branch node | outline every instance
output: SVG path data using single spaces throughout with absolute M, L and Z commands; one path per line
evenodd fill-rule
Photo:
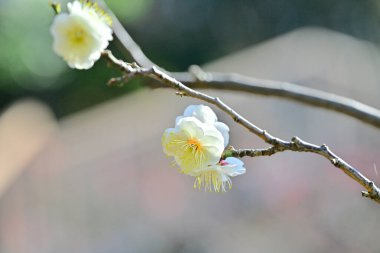
M 187 96 L 186 95 L 186 93 L 182 91 L 177 91 L 175 94 L 181 97 Z
M 361 191 L 362 197 L 370 198 L 370 194 L 366 191 L 362 191 L 362 193 Z
M 200 66 L 196 65 L 191 65 L 188 69 L 189 73 L 193 75 L 195 77 L 196 81 L 201 82 L 210 82 L 212 80 L 212 76 L 211 74 L 204 71 Z
M 130 62 L 130 66 L 137 69 L 137 68 L 141 68 L 140 67 L 136 62 L 132 62 L 131 64 Z
M 301 139 L 299 137 L 295 136 L 291 138 L 291 140 L 297 148 L 301 146 L 302 144 L 301 143 Z
M 115 86 L 122 87 L 123 85 L 123 81 L 124 77 L 113 77 L 115 78 L 110 78 L 108 82 L 107 81 L 107 86 Z
M 160 72 L 156 66 L 152 66 L 152 68 L 151 69 L 154 74 L 158 74 Z M 161 75 L 160 74 L 160 76 L 161 76 Z
M 320 147 L 321 150 L 324 151 L 328 151 L 328 146 L 326 144 L 322 144 Z
M 268 135 L 268 133 L 265 129 L 264 131 L 263 129 L 262 134 L 267 142 L 271 144 L 272 145 L 277 145 L 278 143 L 274 140 L 272 140 Z

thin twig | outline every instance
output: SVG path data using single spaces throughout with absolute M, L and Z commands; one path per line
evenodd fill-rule
M 285 150 L 300 152 L 311 152 L 322 156 L 329 160 L 334 166 L 340 169 L 349 176 L 365 188 L 367 190 L 362 192 L 362 196 L 369 198 L 380 204 L 380 189 L 372 181 L 367 178 L 358 170 L 333 153 L 326 145 L 318 146 L 304 141 L 297 137 L 293 137 L 290 141 L 285 141 L 272 135 L 266 131 L 258 127 L 243 117 L 217 97 L 213 97 L 201 92 L 192 89 L 155 67 L 145 68 L 141 67 L 136 64 L 129 64 L 114 57 L 111 51 L 106 50 L 102 55 L 112 65 L 118 68 L 129 78 L 136 76 L 148 77 L 156 80 L 178 91 L 181 96 L 187 96 L 199 99 L 214 105 L 232 117 L 233 120 L 272 146 L 265 150 L 243 150 L 241 151 L 230 149 L 231 153 L 225 153 L 224 156 L 234 156 L 238 157 L 249 156 L 267 156 L 272 155 L 278 152 L 287 151 Z
M 253 94 L 278 97 L 309 105 L 335 111 L 353 117 L 360 121 L 371 125 L 380 129 L 380 110 L 377 109 L 352 99 L 330 93 L 285 82 L 257 79 L 233 73 L 216 73 L 202 72 L 202 75 L 195 74 L 193 71 L 189 72 L 169 72 L 161 68 L 156 67 L 170 76 L 192 88 L 210 89 L 214 89 L 245 92 Z M 116 36 L 131 56 L 133 60 L 143 67 L 147 68 L 152 67 L 157 65 L 148 58 L 126 30 L 111 10 L 107 6 L 103 0 L 97 1 L 104 7 L 111 16 L 113 20 L 113 29 Z
M 103 0 L 99 0 L 97 1 L 111 18 L 112 20 L 112 28 L 115 34 L 121 43 L 127 51 L 131 56 L 133 60 L 137 62 L 140 66 L 147 67 L 151 67 L 155 65 L 144 53 L 138 44 L 134 41 L 130 35 L 125 29 L 119 20 L 116 16 Z

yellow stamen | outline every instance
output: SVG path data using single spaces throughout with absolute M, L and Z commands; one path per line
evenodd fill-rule
M 197 150 L 201 150 L 202 148 L 202 146 L 200 142 L 196 139 L 192 139 L 194 138 L 190 139 L 187 142 L 187 144 L 191 146 L 191 148 L 192 148 L 197 151 Z
M 85 8 L 87 8 L 91 9 L 96 13 L 98 17 L 104 21 L 107 25 L 112 26 L 112 19 L 104 10 L 100 8 L 96 2 L 93 2 L 89 0 L 80 0 L 80 1 Z
M 81 44 L 85 40 L 86 32 L 80 27 L 75 27 L 75 28 L 68 31 L 68 36 L 73 44 Z
M 203 173 L 196 177 L 194 184 L 194 188 L 198 188 L 199 189 L 204 188 L 206 192 L 207 191 L 211 191 L 220 192 L 220 191 L 225 192 L 226 190 L 226 184 L 228 184 L 228 188 L 231 189 L 232 185 L 232 183 L 229 177 L 227 177 L 227 181 L 223 181 L 221 175 L 216 171 L 209 171 Z

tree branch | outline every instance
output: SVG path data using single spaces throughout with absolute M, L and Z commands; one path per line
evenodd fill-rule
M 227 90 L 232 91 L 240 91 L 254 94 L 277 97 L 290 100 L 301 103 L 334 111 L 353 117 L 362 122 L 366 123 L 380 129 L 380 110 L 376 109 L 358 101 L 331 93 L 326 92 L 285 82 L 265 80 L 252 78 L 237 74 L 208 73 L 209 79 L 197 81 L 194 77 L 191 80 L 186 78 L 184 83 L 189 84 L 190 87 L 194 88 Z
M 114 57 L 111 51 L 106 50 L 102 55 L 110 64 L 120 69 L 124 74 L 125 79 L 131 78 L 137 76 L 149 77 L 161 83 L 178 91 L 178 95 L 196 98 L 212 104 L 231 116 L 233 120 L 272 146 L 268 149 L 256 150 L 241 150 L 227 149 L 224 156 L 234 156 L 238 157 L 249 156 L 269 156 L 281 151 L 311 152 L 322 156 L 329 160 L 334 166 L 340 169 L 349 176 L 365 188 L 367 190 L 362 192 L 362 196 L 369 198 L 380 204 L 380 189 L 372 181 L 367 178 L 358 170 L 333 153 L 326 145 L 318 146 L 304 141 L 297 137 L 293 137 L 290 141 L 285 141 L 279 138 L 273 136 L 266 131 L 258 127 L 243 117 L 217 97 L 213 97 L 201 92 L 191 89 L 166 73 L 155 67 L 145 68 L 141 67 L 136 64 L 129 64 Z
M 222 159 L 228 158 L 226 157 L 237 157 L 241 158 L 246 157 L 253 157 L 266 156 L 270 156 L 276 153 L 285 151 L 285 149 L 278 147 L 272 146 L 266 149 L 235 149 L 234 147 L 230 146 L 223 152 Z
M 212 73 L 200 71 L 180 72 L 169 72 L 161 68 L 157 67 L 156 68 L 192 88 L 210 89 L 214 89 L 245 92 L 253 94 L 278 97 L 313 106 L 335 111 L 350 116 L 380 129 L 380 110 L 377 109 L 352 99 L 330 93 L 285 82 L 256 79 L 233 73 Z M 143 67 L 147 68 L 157 66 L 144 53 L 138 45 L 132 38 L 111 10 L 107 6 L 103 0 L 98 1 L 107 11 L 113 20 L 113 29 L 116 36 L 131 56 L 133 60 Z

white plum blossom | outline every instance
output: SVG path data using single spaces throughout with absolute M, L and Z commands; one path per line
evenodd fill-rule
M 60 13 L 56 15 L 50 29 L 54 41 L 53 46 L 54 51 L 66 61 L 71 68 L 82 69 L 88 69 L 92 67 L 95 61 L 99 59 L 103 50 L 106 49 L 109 43 L 112 39 L 111 19 L 96 4 L 88 1 L 75 1 L 67 4 L 69 13 Z
M 223 136 L 224 140 L 224 146 L 225 148 L 228 144 L 229 140 L 229 127 L 225 124 L 221 122 L 217 121 L 217 117 L 213 110 L 209 107 L 204 105 L 189 105 L 185 110 L 183 115 L 176 118 L 176 123 L 177 123 L 183 118 L 193 116 L 191 117 L 195 117 L 198 119 L 202 122 L 207 124 L 214 125 L 219 131 Z
M 174 128 L 166 129 L 162 137 L 162 143 L 164 151 L 168 156 L 173 156 L 182 173 L 195 177 L 194 188 L 203 188 L 207 191 L 216 191 L 214 192 L 226 191 L 226 186 L 231 189 L 232 183 L 230 177 L 234 177 L 245 173 L 245 169 L 241 160 L 231 157 L 221 160 L 224 149 L 227 146 L 229 138 L 229 127 L 222 122 L 218 122 L 215 114 L 210 107 L 202 105 L 192 105 L 187 107 L 183 115 L 176 118 L 176 123 Z
M 214 190 L 215 192 L 226 191 L 226 185 L 228 185 L 229 190 L 232 186 L 232 183 L 230 177 L 233 177 L 244 174 L 247 170 L 243 167 L 244 163 L 240 160 L 233 157 L 229 157 L 221 161 L 215 165 L 206 167 L 200 170 L 197 176 L 194 184 L 194 188 L 198 188 L 199 189 L 203 187 L 207 190 L 210 191 Z
M 194 117 L 186 117 L 176 124 L 175 128 L 166 129 L 162 137 L 162 143 L 164 151 L 168 156 L 173 156 L 183 173 L 193 176 L 197 176 L 200 169 L 218 163 L 224 149 L 224 140 L 222 135 L 214 126 L 203 123 Z

